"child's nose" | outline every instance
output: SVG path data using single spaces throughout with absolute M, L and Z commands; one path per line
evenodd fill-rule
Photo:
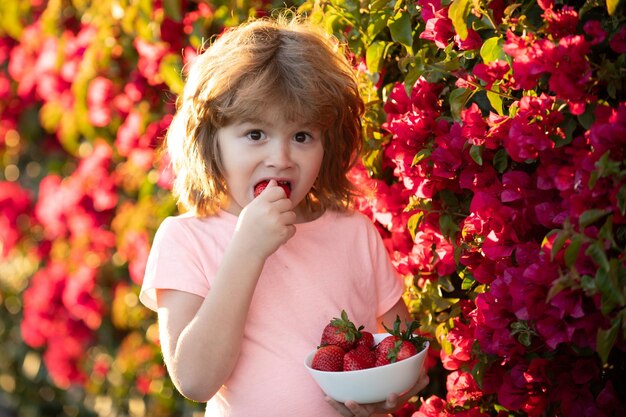
M 291 152 L 290 145 L 288 141 L 277 140 L 275 141 L 267 160 L 269 166 L 280 168 L 284 168 L 292 166 Z

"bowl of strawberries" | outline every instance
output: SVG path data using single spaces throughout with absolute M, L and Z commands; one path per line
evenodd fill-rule
M 385 327 L 388 333 L 372 333 L 364 330 L 363 326 L 357 327 L 349 319 L 345 311 L 341 311 L 341 317 L 332 319 L 324 328 L 319 346 L 306 356 L 304 363 L 306 369 L 326 395 L 339 402 L 353 401 L 362 404 L 384 401 L 390 393 L 402 394 L 414 386 L 423 371 L 423 365 L 429 345 L 426 339 L 414 333 L 419 325 L 415 320 L 406 324 L 405 330 L 400 330 L 402 322 L 398 316 L 392 329 Z

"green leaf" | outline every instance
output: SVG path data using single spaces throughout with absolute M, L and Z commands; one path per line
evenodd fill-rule
M 463 88 L 457 88 L 450 93 L 449 100 L 449 104 L 451 113 L 454 120 L 460 121 L 460 115 L 462 110 L 472 94 L 471 90 Z
M 504 59 L 504 54 L 501 43 L 502 38 L 498 36 L 499 37 L 492 37 L 486 40 L 481 47 L 480 51 L 480 55 L 483 60 L 485 64 L 499 60 Z
M 383 60 L 385 49 L 388 43 L 381 41 L 375 41 L 367 48 L 366 55 L 366 63 L 368 70 L 372 73 L 376 72 L 380 72 L 381 66 Z
M 612 350 L 618 335 L 618 331 L 621 325 L 621 320 L 618 316 L 618 318 L 613 320 L 610 329 L 600 329 L 597 334 L 597 342 L 596 340 L 598 354 L 603 364 L 606 364 L 611 351 Z
M 626 216 L 626 185 L 622 185 L 620 189 L 617 194 L 617 204 L 621 214 Z
M 606 210 L 602 209 L 590 209 L 582 213 L 579 219 L 579 224 L 582 229 L 596 222 L 610 213 Z
M 389 19 L 388 26 L 391 34 L 392 40 L 405 46 L 410 54 L 413 55 L 412 45 L 413 47 L 413 35 L 410 15 L 402 10 L 399 10 L 394 16 Z
M 485 91 L 490 104 L 499 115 L 504 115 L 503 108 L 503 103 L 502 98 L 500 94 L 498 94 L 499 87 L 495 83 L 492 87 L 493 90 Z
M 618 305 L 623 306 L 626 302 L 624 294 L 621 292 L 624 287 L 624 282 L 620 278 L 619 271 L 621 267 L 617 265 L 620 262 L 616 259 L 612 259 L 610 262 L 610 269 L 608 270 L 601 268 L 597 270 L 595 277 L 596 288 L 598 289 L 601 295 L 601 310 L 602 314 L 607 315 L 611 313 Z
M 585 254 L 589 256 L 594 260 L 596 264 L 608 271 L 610 269 L 610 265 L 604 248 L 601 241 L 596 241 L 589 246 L 585 252 Z
M 370 14 L 369 22 L 367 26 L 366 32 L 369 37 L 369 39 L 373 39 L 381 32 L 386 28 L 389 18 L 393 12 L 391 9 L 380 9 L 376 10 L 373 10 Z M 372 2 L 375 3 L 385 3 L 383 2 Z
M 182 20 L 181 11 L 181 7 L 180 0 L 163 0 L 163 7 L 166 15 L 176 22 L 180 22 Z
M 566 266 L 570 267 L 576 262 L 583 240 L 583 236 L 579 234 L 575 234 L 572 238 L 569 245 L 565 250 L 564 258 Z
M 408 228 L 413 240 L 415 239 L 415 234 L 424 216 L 424 212 L 421 211 L 414 214 L 408 219 L 407 224 Z
M 507 169 L 508 165 L 508 155 L 505 149 L 501 147 L 496 153 L 493 158 L 492 162 L 494 167 L 497 171 L 497 172 L 502 173 Z
M 414 166 L 418 164 L 423 160 L 431 156 L 431 150 L 427 148 L 423 148 L 415 154 L 414 158 L 412 162 L 411 166 Z
M 439 221 L 440 230 L 443 236 L 449 239 L 449 240 L 453 240 L 454 234 L 460 230 L 458 226 L 454 221 L 453 215 L 448 214 L 441 214 Z
M 468 30 L 466 20 L 469 14 L 471 7 L 471 0 L 455 0 L 450 4 L 448 12 L 448 16 L 452 21 L 454 27 L 461 40 L 465 40 L 468 35 Z
M 471 157 L 479 166 L 483 166 L 482 152 L 483 154 L 483 147 L 481 146 L 476 145 L 472 145 L 470 149 L 469 153 Z
M 570 235 L 570 233 L 564 230 L 557 231 L 557 235 L 552 244 L 551 253 L 551 260 L 555 260 L 554 259 L 556 255 L 562 248 L 566 242 Z

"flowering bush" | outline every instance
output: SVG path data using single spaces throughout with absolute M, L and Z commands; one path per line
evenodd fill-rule
M 364 123 L 366 154 L 353 176 L 368 191 L 357 207 L 372 217 L 381 232 L 397 269 L 407 278 L 406 302 L 435 343 L 431 360 L 431 386 L 397 415 L 430 416 L 623 416 L 626 364 L 626 108 L 625 93 L 626 35 L 624 5 L 617 1 L 576 3 L 492 0 L 331 2 L 309 0 L 299 7 L 349 46 L 368 107 Z M 171 173 L 156 151 L 173 112 L 174 96 L 181 90 L 181 69 L 207 38 L 224 28 L 272 8 L 271 2 L 241 2 L 242 8 L 232 11 L 225 0 L 210 3 L 179 1 L 97 3 L 5 0 L 0 21 L 0 337 L 0 405 L 24 415 L 68 416 L 111 415 L 154 416 L 189 415 L 202 408 L 177 396 L 162 366 L 154 315 L 139 304 L 137 296 L 151 239 L 160 221 L 177 210 L 169 192 Z
M 360 205 L 377 222 L 399 271 L 408 277 L 407 303 L 439 345 L 440 372 L 445 376 L 445 388 L 414 406 L 417 416 L 449 415 L 624 416 L 626 392 L 626 289 L 626 111 L 624 75 L 626 26 L 623 4 L 588 2 L 578 7 L 547 1 L 534 2 L 418 0 L 415 4 L 399 2 L 392 8 L 382 2 L 372 2 L 367 9 L 329 5 L 317 15 L 320 21 L 349 43 L 361 70 L 370 112 L 366 125 L 368 152 L 360 174 L 376 192 Z

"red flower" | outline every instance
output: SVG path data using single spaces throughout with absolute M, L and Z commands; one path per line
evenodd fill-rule
M 18 225 L 18 219 L 26 214 L 31 205 L 31 196 L 29 192 L 13 182 L 0 182 L 0 259 L 6 257 L 19 240 L 21 236 L 21 232 Z
M 564 6 L 558 11 L 554 11 L 552 7 L 545 9 L 543 16 L 545 22 L 548 27 L 547 31 L 553 38 L 558 39 L 564 36 L 577 32 L 577 26 L 579 22 L 578 13 L 570 6 Z
M 515 35 L 513 32 L 509 31 L 503 48 L 504 52 L 513 58 L 513 70 L 514 84 L 517 88 L 525 90 L 531 90 L 535 88 L 541 75 L 549 70 L 547 62 L 547 57 L 554 46 L 552 42 L 542 39 L 536 39 L 534 33 L 528 33 L 523 37 Z
M 617 53 L 620 54 L 626 53 L 626 26 L 622 26 L 619 31 L 612 36 L 609 42 L 609 44 L 612 50 Z
M 596 45 L 603 42 L 606 39 L 607 35 L 606 31 L 604 30 L 600 21 L 596 20 L 590 20 L 584 23 L 583 29 L 585 33 L 591 37 L 590 44 L 592 45 Z
M 449 331 L 447 335 L 447 339 L 454 349 L 449 355 L 442 349 L 440 353 L 442 362 L 445 369 L 452 370 L 460 369 L 462 365 L 470 362 L 471 358 L 472 346 L 474 342 L 474 329 L 467 325 L 462 323 L 460 319 L 457 317 L 453 319 L 453 326 Z M 451 401 L 449 397 L 447 401 Z
M 592 71 L 589 63 L 586 57 L 589 52 L 590 44 L 580 35 L 574 36 L 570 35 L 565 37 L 560 40 L 558 45 L 548 56 L 551 68 L 549 70 L 551 73 L 549 84 L 550 89 L 558 96 L 566 100 L 570 101 L 570 110 L 572 114 L 579 115 L 585 112 L 585 102 L 590 99 L 587 92 L 589 86 L 592 81 Z
M 485 89 L 490 90 L 495 82 L 498 81 L 505 80 L 505 76 L 508 74 L 511 69 L 507 61 L 501 60 L 496 60 L 498 61 L 493 61 L 487 64 L 481 62 L 474 66 L 474 70 L 473 71 L 474 75 L 486 82 Z
M 446 387 L 447 389 L 447 394 L 446 398 L 448 403 L 452 406 L 461 406 L 467 403 L 473 403 L 480 399 L 483 395 L 478 385 L 470 373 L 458 371 L 453 371 L 447 377 Z
M 442 8 L 440 1 L 420 0 L 417 2 L 422 8 L 421 18 L 425 21 L 426 25 L 425 29 L 420 34 L 420 38 L 434 41 L 437 46 L 442 49 L 446 48 L 450 40 L 455 35 L 452 22 L 448 17 L 448 7 Z
M 564 117 L 560 112 L 552 111 L 552 107 L 554 99 L 543 94 L 539 97 L 524 96 L 519 103 L 519 112 L 512 120 L 508 137 L 504 138 L 504 146 L 508 153 L 514 161 L 520 162 L 524 162 L 530 159 L 536 159 L 541 151 L 548 149 L 552 149 L 554 146 L 553 136 L 563 136 L 563 133 L 558 130 L 558 126 Z
M 88 88 L 87 97 L 88 113 L 89 121 L 95 126 L 104 127 L 110 124 L 112 116 L 111 100 L 113 96 L 113 85 L 112 81 L 104 77 L 95 77 L 90 83 Z

